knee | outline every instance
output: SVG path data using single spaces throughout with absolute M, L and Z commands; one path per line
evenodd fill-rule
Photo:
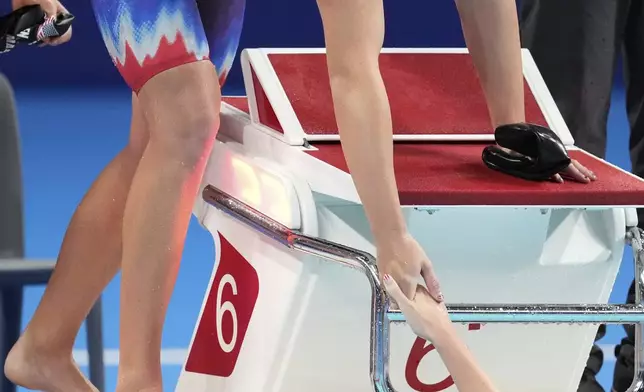
M 190 169 L 195 167 L 207 160 L 214 144 L 219 125 L 219 114 L 210 109 L 200 108 L 196 106 L 191 109 L 187 110 L 177 117 L 179 121 L 175 130 L 160 135 L 152 133 L 150 137 L 150 144 L 159 147 L 168 158 L 181 162 L 185 167 Z
M 220 124 L 218 105 L 216 110 L 211 107 L 208 108 L 201 106 L 195 101 L 195 105 L 188 108 L 178 117 L 178 127 L 174 131 L 160 135 L 156 135 L 157 141 L 163 144 L 164 150 L 168 152 L 170 156 L 180 159 L 187 164 L 194 164 L 207 156 L 210 152 L 214 143 Z
M 213 83 L 212 75 L 192 69 L 193 72 L 177 72 L 172 78 L 168 79 L 171 75 L 160 75 L 156 77 L 167 79 L 144 88 L 139 96 L 139 101 L 145 115 L 145 120 L 149 134 L 149 144 L 162 148 L 165 154 L 188 164 L 200 159 L 209 154 L 219 128 L 219 115 L 221 100 L 218 83 L 215 75 Z
M 327 61 L 329 76 L 332 87 L 349 87 L 362 81 L 369 80 L 380 75 L 379 62 L 380 48 L 374 48 L 371 49 L 365 48 L 348 52 L 338 48 L 329 47 L 327 50 Z
M 378 54 L 370 55 L 354 56 L 351 58 L 342 58 L 341 56 L 331 57 L 328 60 L 329 79 L 332 90 L 336 91 L 359 88 L 362 86 L 369 85 L 380 78 L 380 71 L 378 63 Z

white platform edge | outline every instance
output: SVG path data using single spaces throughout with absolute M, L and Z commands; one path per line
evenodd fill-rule
M 260 124 L 256 94 L 252 77 L 254 73 L 263 88 L 276 116 L 283 128 L 283 134 L 277 131 L 273 131 L 289 145 L 303 145 L 307 136 L 304 131 L 286 94 L 267 56 L 263 53 L 262 49 L 246 49 L 242 52 L 241 59 L 241 63 L 244 82 L 248 96 L 249 108 L 251 120 L 254 124 Z

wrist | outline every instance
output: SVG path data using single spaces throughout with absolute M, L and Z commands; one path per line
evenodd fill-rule
M 381 252 L 386 253 L 390 251 L 395 252 L 403 244 L 411 238 L 406 226 L 403 224 L 401 225 L 397 225 L 387 228 L 381 228 L 377 230 L 374 230 L 375 247 Z
M 441 348 L 453 345 L 454 341 L 458 339 L 457 333 L 450 320 L 446 322 L 442 320 L 430 328 L 431 331 L 430 336 L 423 337 L 429 341 L 435 346 L 437 350 L 440 350 Z

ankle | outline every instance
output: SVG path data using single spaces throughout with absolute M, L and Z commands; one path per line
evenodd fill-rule
M 40 336 L 28 328 L 20 338 L 16 344 L 21 350 L 34 355 L 45 357 L 49 357 L 62 358 L 66 356 L 72 357 L 73 345 L 73 339 L 71 342 L 49 337 Z
M 121 358 L 118 371 L 117 384 L 117 391 L 155 391 L 157 387 L 162 387 L 162 381 L 161 364 L 158 362 L 158 366 L 150 365 L 156 361 L 142 361 L 135 364 Z M 145 364 L 139 367 L 138 363 Z
M 116 392 L 162 392 L 163 388 L 162 381 L 160 373 L 154 372 L 145 373 L 141 372 L 138 373 L 134 372 L 126 374 L 120 370 L 117 383 Z

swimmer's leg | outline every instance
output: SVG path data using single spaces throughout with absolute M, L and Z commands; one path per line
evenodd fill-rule
M 123 226 L 123 245 L 119 375 L 117 387 L 118 392 L 162 391 L 160 356 L 162 331 L 168 303 L 173 289 L 194 201 L 219 127 L 220 90 L 215 68 L 210 60 L 184 64 L 153 76 L 140 90 L 139 97 L 150 133 L 150 140 L 135 174 L 126 205 Z
M 70 392 L 95 390 L 78 369 L 72 358 L 72 350 L 75 338 L 83 321 L 101 292 L 119 269 L 121 257 L 122 221 L 123 213 L 132 178 L 148 139 L 148 133 L 135 97 L 133 97 L 133 109 L 130 142 L 101 173 L 77 208 L 66 233 L 55 270 L 42 299 L 26 330 L 11 351 L 5 364 L 5 373 L 13 382 L 26 388 L 48 392 Z
M 516 123 L 525 121 L 524 90 L 521 51 L 518 26 L 518 18 L 515 0 L 489 0 L 484 2 L 477 0 L 455 0 L 460 16 L 467 45 L 475 63 L 486 98 L 493 126 Z
M 175 281 L 193 205 L 218 129 L 221 100 L 219 80 L 223 81 L 236 51 L 240 36 L 245 4 L 245 0 L 149 0 L 143 10 L 135 0 L 94 0 L 96 13 L 110 52 L 123 77 L 138 95 L 150 134 L 150 139 L 134 178 L 126 205 L 123 229 L 123 244 L 119 375 L 117 387 L 118 392 L 162 391 L 160 356 L 162 330 L 168 304 Z M 151 58 L 143 64 L 129 63 L 138 60 L 119 50 L 112 40 L 141 48 L 136 40 L 149 40 L 160 35 L 172 38 L 172 49 L 162 41 Z M 112 14 L 115 9 L 141 14 L 135 19 L 146 22 L 135 36 L 126 37 L 119 36 L 128 29 L 117 28 L 131 19 Z M 159 22 L 169 12 L 178 14 L 186 22 L 179 27 Z M 115 1 L 119 1 L 120 7 L 112 7 Z

